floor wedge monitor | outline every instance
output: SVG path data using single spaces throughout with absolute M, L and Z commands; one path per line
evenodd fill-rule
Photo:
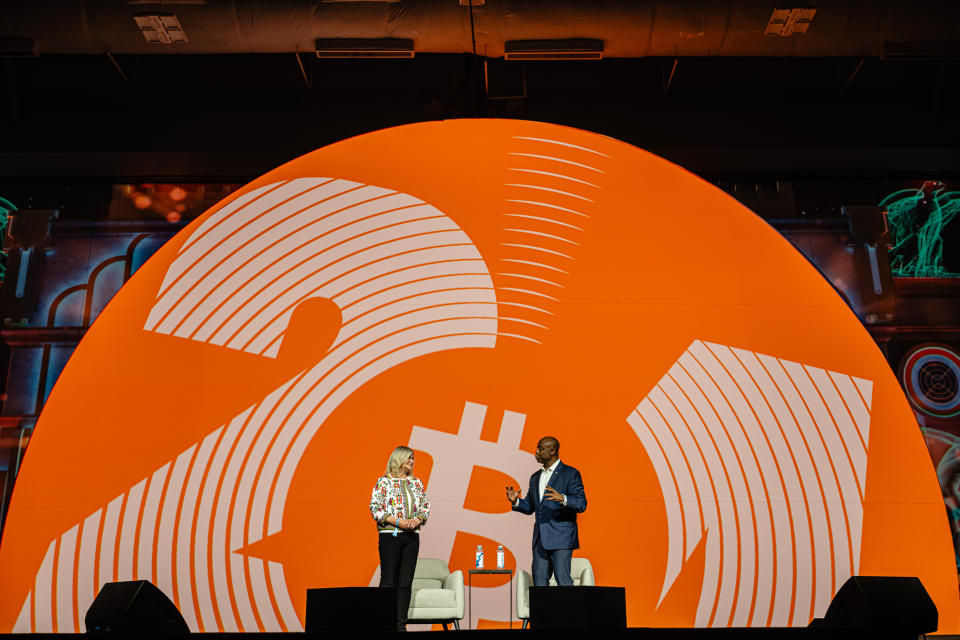
M 912 637 L 936 631 L 938 624 L 938 611 L 920 580 L 912 577 L 852 576 L 843 584 L 832 600 L 822 620 L 815 620 L 816 626 L 873 629 L 889 634 L 901 634 Z
M 88 632 L 152 633 L 157 632 L 167 632 L 188 633 L 189 628 L 180 612 L 166 594 L 148 580 L 106 583 L 86 612 L 84 620 Z
M 579 586 L 544 586 L 530 588 L 530 624 L 534 630 L 551 629 L 625 629 L 626 623 L 625 589 L 621 587 Z
M 397 625 L 396 613 L 397 605 L 397 589 L 373 587 L 340 587 L 307 589 L 305 632 L 396 631 Z

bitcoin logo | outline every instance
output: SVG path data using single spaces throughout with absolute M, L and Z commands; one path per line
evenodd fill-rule
M 456 531 L 465 531 L 502 543 L 516 558 L 518 568 L 529 568 L 531 561 L 530 532 L 516 525 L 517 513 L 492 514 L 465 509 L 463 504 L 474 465 L 495 469 L 515 479 L 520 486 L 531 471 L 531 454 L 520 450 L 525 415 L 511 411 L 504 411 L 496 443 L 479 439 L 488 408 L 480 404 L 466 402 L 456 435 L 415 425 L 410 440 L 411 448 L 428 452 L 434 461 L 428 488 L 431 499 L 444 508 L 436 509 L 429 526 L 424 529 L 422 543 L 424 548 L 444 559 L 450 559 Z M 472 597 L 473 619 L 506 620 L 504 602 L 509 600 L 509 584 L 496 587 L 474 587 Z

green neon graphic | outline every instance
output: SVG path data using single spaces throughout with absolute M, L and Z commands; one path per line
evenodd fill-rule
M 943 248 L 943 231 L 960 210 L 960 191 L 946 191 L 946 186 L 940 182 L 926 182 L 921 189 L 907 189 L 895 192 L 884 198 L 879 205 L 887 209 L 893 246 L 891 250 L 891 269 L 895 277 L 960 277 L 957 273 L 946 271 L 942 266 Z
M 0 197 L 0 282 L 4 281 L 6 273 L 6 264 L 7 254 L 3 249 L 3 240 L 5 236 L 8 225 L 8 217 L 11 212 L 17 210 L 17 207 L 8 200 L 4 198 Z

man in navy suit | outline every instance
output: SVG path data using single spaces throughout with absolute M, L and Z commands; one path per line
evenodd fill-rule
M 570 571 L 572 550 L 579 548 L 578 533 L 576 515 L 585 510 L 587 504 L 581 474 L 576 468 L 563 464 L 559 459 L 559 441 L 553 437 L 545 437 L 539 440 L 535 456 L 544 469 L 531 475 L 529 489 L 525 498 L 511 486 L 507 487 L 506 494 L 513 510 L 528 514 L 535 514 L 536 518 L 533 534 L 533 552 L 532 573 L 535 586 L 547 586 L 552 572 L 560 586 L 573 586 Z

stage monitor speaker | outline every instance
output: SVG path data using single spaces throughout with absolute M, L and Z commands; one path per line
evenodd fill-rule
M 163 592 L 148 580 L 108 583 L 104 585 L 87 611 L 84 619 L 87 632 L 151 633 L 156 632 L 189 633 L 189 628 L 178 609 Z
M 529 594 L 530 612 L 530 624 L 535 630 L 590 629 L 626 629 L 625 591 L 624 587 L 580 586 L 544 586 L 530 588 Z
M 823 619 L 814 621 L 816 626 L 833 627 L 854 627 L 864 629 L 876 629 L 888 635 L 895 634 L 913 637 L 935 631 L 938 626 L 938 613 L 935 605 L 918 578 L 907 577 L 853 576 L 842 585 L 831 602 Z
M 397 590 L 393 588 L 365 587 L 340 587 L 307 589 L 305 625 L 305 632 L 333 632 L 378 631 L 393 632 L 397 630 Z

